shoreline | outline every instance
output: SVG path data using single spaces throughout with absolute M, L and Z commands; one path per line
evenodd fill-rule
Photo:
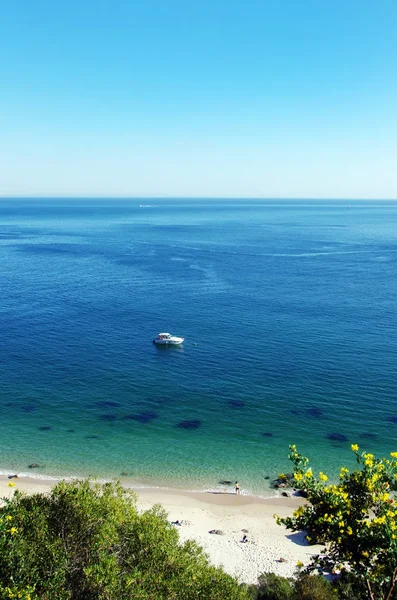
M 68 481 L 89 479 L 103 483 L 111 481 L 119 481 L 124 487 L 138 490 L 158 490 L 176 492 L 183 494 L 207 494 L 234 495 L 234 483 L 226 484 L 220 484 L 201 488 L 193 486 L 191 487 L 179 487 L 171 483 L 168 485 L 143 482 L 138 478 L 134 478 L 130 475 L 119 474 L 118 476 L 99 476 L 83 474 L 56 475 L 44 474 L 37 469 L 30 469 L 25 467 L 25 470 L 11 470 L 4 467 L 0 469 L 0 480 L 14 474 L 17 475 L 19 480 L 47 482 L 51 485 L 55 485 L 62 480 Z M 249 498 L 256 498 L 260 500 L 268 500 L 281 497 L 278 489 L 270 486 L 259 494 L 240 487 L 240 495 Z
M 154 504 L 161 504 L 167 513 L 170 521 L 183 521 L 182 525 L 177 527 L 181 541 L 194 540 L 203 548 L 212 563 L 218 566 L 222 565 L 226 572 L 238 578 L 240 582 L 257 583 L 257 578 L 261 573 L 270 571 L 283 576 L 293 576 L 297 562 L 308 563 L 311 555 L 321 552 L 321 546 L 309 546 L 301 532 L 293 533 L 288 531 L 282 526 L 277 525 L 274 514 L 287 515 L 304 502 L 302 498 L 292 496 L 288 498 L 277 496 L 266 498 L 233 493 L 186 491 L 166 488 L 140 487 L 123 482 L 123 486 L 136 492 L 138 510 L 142 511 L 150 509 Z M 0 497 L 11 497 L 16 489 L 28 494 L 39 493 L 47 493 L 61 478 L 54 480 L 20 476 L 16 479 L 9 479 L 7 475 L 0 474 Z M 244 544 L 240 541 L 245 532 L 241 530 L 246 530 L 249 542 Z M 223 535 L 209 534 L 210 530 L 221 530 Z

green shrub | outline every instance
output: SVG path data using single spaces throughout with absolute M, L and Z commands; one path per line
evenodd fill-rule
M 344 565 L 354 577 L 356 591 L 365 590 L 367 600 L 391 600 L 397 591 L 397 452 L 391 452 L 389 457 L 379 458 L 368 452 L 361 450 L 357 444 L 352 444 L 351 448 L 356 458 L 358 468 L 351 471 L 344 466 L 340 470 L 338 483 L 327 483 L 328 476 L 320 471 L 318 477 L 308 465 L 309 459 L 298 452 L 295 445 L 290 446 L 290 458 L 294 465 L 294 485 L 304 492 L 308 502 L 296 509 L 291 517 L 278 518 L 278 522 L 283 524 L 293 531 L 306 531 L 306 539 L 310 542 L 326 544 L 324 550 L 320 553 L 312 556 L 307 570 L 314 572 L 338 572 Z
M 310 575 L 306 573 L 301 573 L 295 582 L 294 587 L 294 599 L 299 600 L 337 600 L 338 596 L 336 591 L 330 582 L 325 579 L 322 575 Z
M 263 573 L 258 579 L 258 586 L 252 586 L 250 591 L 252 595 L 251 597 L 257 600 L 289 600 L 293 598 L 292 580 L 272 573 Z
M 354 573 L 345 570 L 341 572 L 341 576 L 336 579 L 333 585 L 337 593 L 338 600 L 368 600 L 368 592 L 363 583 L 362 579 L 357 577 Z M 395 597 L 393 595 L 390 600 Z
M 212 600 L 242 600 L 248 598 L 246 590 L 222 570 L 209 564 L 207 557 L 198 545 L 190 541 L 180 545 L 177 531 L 168 521 L 161 506 L 156 506 L 140 515 L 137 510 L 135 495 L 115 483 L 101 485 L 88 481 L 69 483 L 61 482 L 48 494 L 24 495 L 18 492 L 0 509 L 0 590 L 29 590 L 22 598 L 46 600 L 158 600 L 162 599 L 185 600 L 207 599 Z

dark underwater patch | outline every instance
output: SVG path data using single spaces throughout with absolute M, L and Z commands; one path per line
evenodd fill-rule
M 326 438 L 332 441 L 341 442 L 347 442 L 348 440 L 347 436 L 341 433 L 337 432 L 333 432 L 327 434 Z
M 288 412 L 291 412 L 289 413 L 296 416 L 300 414 L 300 411 L 297 409 L 292 409 Z
M 228 405 L 232 408 L 242 408 L 245 406 L 245 402 L 241 400 L 230 400 L 228 403 Z
M 197 429 L 201 426 L 201 421 L 197 419 L 192 419 L 194 420 L 186 420 L 182 421 L 177 424 L 177 427 L 180 428 L 191 430 Z
M 388 421 L 394 424 L 397 424 L 397 415 L 392 415 L 388 417 Z
M 103 421 L 106 421 L 111 422 L 116 420 L 117 416 L 111 413 L 110 413 L 108 414 L 103 414 L 99 416 L 99 419 Z
M 266 438 L 274 437 L 272 436 L 275 435 L 271 432 L 262 432 L 261 435 Z
M 160 415 L 154 411 L 146 411 L 133 415 L 131 415 L 132 419 L 138 422 L 143 424 L 148 423 L 155 419 Z
M 73 429 L 68 429 L 67 432 L 69 433 L 73 433 L 76 431 Z
M 30 404 L 23 404 L 21 407 L 21 411 L 26 413 L 30 413 L 34 412 L 36 408 L 34 405 Z
M 95 403 L 95 406 L 101 408 L 114 408 L 119 407 L 122 405 L 120 403 L 115 401 L 110 400 L 106 400 L 104 401 L 99 401 Z
M 316 407 L 310 407 L 312 408 L 308 408 L 306 412 L 311 417 L 318 418 L 322 417 L 324 413 L 320 408 Z
M 47 431 L 52 430 L 52 427 L 50 426 L 40 426 L 38 429 L 41 431 Z
M 86 434 L 85 439 L 100 439 L 100 436 L 96 435 L 87 435 Z

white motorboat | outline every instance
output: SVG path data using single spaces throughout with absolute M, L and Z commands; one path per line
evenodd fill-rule
M 153 340 L 153 343 L 160 345 L 173 345 L 173 346 L 182 344 L 184 342 L 184 338 L 174 336 L 169 333 L 159 333 L 157 337 Z

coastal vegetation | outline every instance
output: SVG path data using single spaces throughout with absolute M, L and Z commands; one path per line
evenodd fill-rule
M 335 587 L 321 575 L 317 574 L 309 574 L 302 571 L 297 573 L 296 578 L 288 578 L 277 575 L 273 573 L 266 573 L 260 576 L 257 585 L 249 586 L 248 592 L 252 600 L 338 600 L 339 596 Z M 349 600 L 353 600 L 352 596 Z
M 308 503 L 296 510 L 292 517 L 279 518 L 279 522 L 293 531 L 306 531 L 308 543 L 324 543 L 324 549 L 321 554 L 313 556 L 305 572 L 327 572 L 335 575 L 338 580 L 336 587 L 341 598 L 366 598 L 370 600 L 390 600 L 396 597 L 397 571 L 397 504 L 395 494 L 397 487 L 397 452 L 392 452 L 389 458 L 376 458 L 373 454 L 361 451 L 357 444 L 351 446 L 359 467 L 351 472 L 345 467 L 341 468 L 338 483 L 329 483 L 327 474 L 320 472 L 317 478 L 308 464 L 309 460 L 298 452 L 295 445 L 290 446 L 290 458 L 294 465 L 293 481 L 295 486 L 304 492 Z M 348 588 L 351 595 L 345 595 Z
M 140 514 L 137 512 L 135 495 L 117 483 L 100 484 L 86 480 L 72 483 L 61 482 L 48 494 L 36 494 L 28 496 L 16 491 L 10 500 L 6 500 L 0 511 L 0 598 L 20 598 L 24 600 L 85 600 L 104 599 L 108 600 L 137 599 L 141 600 L 170 599 L 225 599 L 238 600 L 247 598 L 247 591 L 222 570 L 211 565 L 200 547 L 193 540 L 180 545 L 178 533 L 173 525 L 168 522 L 166 512 L 158 505 Z
M 25 495 L 17 490 L 11 498 L 4 499 L 0 511 L 0 599 L 17 598 L 24 600 L 121 600 L 125 599 L 152 600 L 192 600 L 197 598 L 221 600 L 395 600 L 397 595 L 397 503 L 394 493 L 397 489 L 397 452 L 392 452 L 390 458 L 378 458 L 353 444 L 352 448 L 359 467 L 351 472 L 342 466 L 338 483 L 330 483 L 326 474 L 321 471 L 317 477 L 308 464 L 308 459 L 300 454 L 294 446 L 290 446 L 290 458 L 294 465 L 294 471 L 288 479 L 307 499 L 290 517 L 277 518 L 291 531 L 305 531 L 308 543 L 324 544 L 324 551 L 313 556 L 309 565 L 298 564 L 295 578 L 285 578 L 273 573 L 265 573 L 260 576 L 257 585 L 238 584 L 237 580 L 211 564 L 202 549 L 193 540 L 181 544 L 177 529 L 169 521 L 163 508 L 159 504 L 141 513 L 137 510 L 136 495 L 117 483 L 100 484 L 91 480 L 58 483 L 49 493 Z
M 329 584 L 322 576 L 301 574 L 295 579 L 283 578 L 271 573 L 264 574 L 259 578 L 258 585 L 239 585 L 236 579 L 210 564 L 207 557 L 195 542 L 180 543 L 178 531 L 169 521 L 165 512 L 159 504 L 141 514 L 137 511 L 135 494 L 116 483 L 100 484 L 89 480 L 69 482 L 61 482 L 48 493 L 24 494 L 17 490 L 10 499 L 4 499 L 0 512 L 0 599 L 41 600 L 191 600 L 199 598 L 207 600 L 333 600 Z

